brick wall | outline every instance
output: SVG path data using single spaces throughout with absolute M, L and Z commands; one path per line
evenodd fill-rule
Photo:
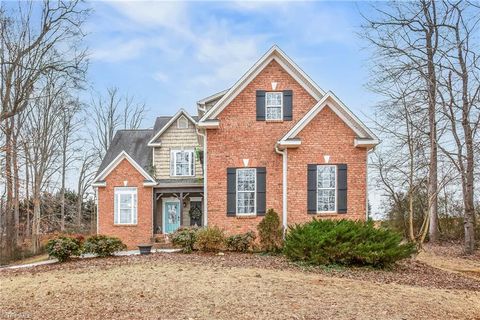
M 298 135 L 303 144 L 297 149 L 288 149 L 288 224 L 308 221 L 314 216 L 318 218 L 331 218 L 340 219 L 344 218 L 365 220 L 366 202 L 366 160 L 367 154 L 366 149 L 354 147 L 355 134 L 327 105 Z M 307 214 L 307 164 L 325 164 L 324 155 L 330 155 L 329 164 L 347 164 L 347 214 L 321 214 L 311 215 Z
M 266 167 L 267 173 L 266 207 L 275 209 L 281 217 L 282 207 L 282 156 L 274 152 L 275 143 L 302 117 L 316 104 L 315 99 L 300 85 L 276 62 L 272 61 L 219 115 L 220 125 L 218 129 L 208 130 L 208 187 L 208 225 L 216 225 L 232 233 L 237 233 L 255 229 L 261 217 L 246 218 L 226 217 L 226 167 L 243 167 L 243 159 L 249 159 L 249 167 Z M 306 167 L 309 160 L 316 163 L 323 158 L 323 152 L 331 152 L 332 161 L 343 161 L 349 164 L 349 178 L 354 184 L 349 186 L 348 197 L 357 196 L 349 200 L 349 214 L 342 216 L 354 218 L 359 217 L 365 212 L 365 167 L 361 168 L 361 163 L 365 164 L 365 151 L 353 148 L 353 132 L 339 119 L 324 110 L 303 132 L 306 144 L 289 156 L 289 167 L 294 166 L 289 175 L 289 223 L 311 219 L 306 210 Z M 293 90 L 293 121 L 272 122 L 256 121 L 256 90 L 272 91 L 271 82 L 277 82 L 277 91 Z M 321 120 L 324 115 L 331 116 L 327 119 Z M 334 122 L 322 123 L 325 120 Z M 308 149 L 313 146 L 313 152 Z
M 106 178 L 107 187 L 98 187 L 98 233 L 108 235 L 119 237 L 129 248 L 134 248 L 141 243 L 148 243 L 151 241 L 153 224 L 152 219 L 152 187 L 144 187 L 143 183 L 145 179 L 125 158 Z M 137 187 L 137 212 L 138 216 L 136 225 L 114 225 L 114 187 L 123 187 L 126 179 L 128 187 Z

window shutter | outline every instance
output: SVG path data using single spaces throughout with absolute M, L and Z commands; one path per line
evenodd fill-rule
M 337 209 L 338 213 L 347 213 L 347 165 L 345 164 L 338 164 L 337 167 Z
M 118 218 L 118 213 L 117 215 L 118 209 L 118 205 L 119 195 L 118 193 L 114 191 L 114 224 L 118 224 L 119 223 Z
M 174 152 L 170 152 L 170 176 L 174 176 L 175 175 L 174 160 L 175 156 Z
M 263 90 L 257 90 L 256 93 L 256 120 L 259 121 L 265 121 L 265 105 L 266 107 L 265 100 L 265 91 Z
M 315 164 L 308 164 L 307 173 L 307 211 L 309 214 L 313 214 L 317 213 L 317 165 Z
M 264 167 L 263 167 L 256 168 L 256 204 L 257 216 L 264 216 L 266 211 L 266 168 Z
M 236 214 L 236 168 L 227 168 L 227 216 L 235 216 Z
M 291 90 L 286 90 L 284 91 L 283 92 L 283 120 L 286 121 L 290 121 L 292 120 L 293 100 L 293 91 Z

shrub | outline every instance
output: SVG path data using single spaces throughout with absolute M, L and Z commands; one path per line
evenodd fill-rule
M 286 237 L 284 249 L 285 255 L 292 260 L 321 265 L 335 264 L 346 265 L 355 265 L 379 267 L 385 267 L 397 261 L 411 256 L 416 250 L 414 244 L 410 243 L 402 244 L 402 236 L 394 231 L 383 228 L 375 228 L 372 222 L 365 222 L 346 220 L 314 220 L 310 222 L 291 227 Z
M 88 237 L 83 246 L 83 252 L 87 253 L 91 253 L 95 254 L 100 257 L 112 256 L 116 251 L 120 251 L 126 249 L 126 245 L 117 237 L 112 237 L 104 235 L 95 235 Z
M 196 246 L 199 250 L 207 252 L 216 252 L 224 248 L 224 244 L 225 238 L 223 230 L 215 226 L 213 227 L 207 227 L 200 229 L 197 233 Z
M 69 237 L 65 236 L 59 236 L 59 237 L 52 239 L 47 242 L 46 249 L 50 257 L 56 258 L 61 262 L 68 260 L 71 256 L 75 256 L 80 254 L 81 250 L 81 242 L 76 238 Z
M 282 247 L 283 238 L 282 240 L 283 233 L 282 228 L 278 214 L 272 209 L 269 209 L 264 217 L 257 227 L 260 239 L 260 243 L 261 249 L 267 252 L 279 252 Z
M 182 246 L 182 252 L 186 253 L 190 253 L 194 250 L 194 246 L 196 242 L 197 238 L 198 228 L 196 227 L 183 227 L 178 229 L 171 235 L 171 239 L 172 243 L 176 246 Z
M 255 233 L 252 231 L 250 231 L 243 234 L 232 235 L 232 236 L 227 237 L 225 242 L 228 250 L 232 251 L 241 252 L 247 252 L 252 246 L 256 237 Z

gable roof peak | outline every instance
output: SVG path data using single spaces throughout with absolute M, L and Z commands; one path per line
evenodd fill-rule
M 318 86 L 298 65 L 275 44 L 235 83 L 199 121 L 200 122 L 216 118 L 221 112 L 257 75 L 274 60 L 302 86 L 313 97 L 318 101 L 325 95 L 325 91 Z
M 184 108 L 180 108 L 178 112 L 168 120 L 168 122 L 160 128 L 158 132 L 154 133 L 152 139 L 148 142 L 148 146 L 154 146 L 156 145 L 155 141 L 182 115 L 183 115 L 190 121 L 194 124 L 197 124 L 197 122 Z

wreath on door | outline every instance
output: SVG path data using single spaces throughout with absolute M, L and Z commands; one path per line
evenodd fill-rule
M 189 212 L 190 218 L 191 220 L 195 221 L 199 221 L 201 219 L 202 213 L 200 209 L 201 208 L 195 207 L 190 208 Z

